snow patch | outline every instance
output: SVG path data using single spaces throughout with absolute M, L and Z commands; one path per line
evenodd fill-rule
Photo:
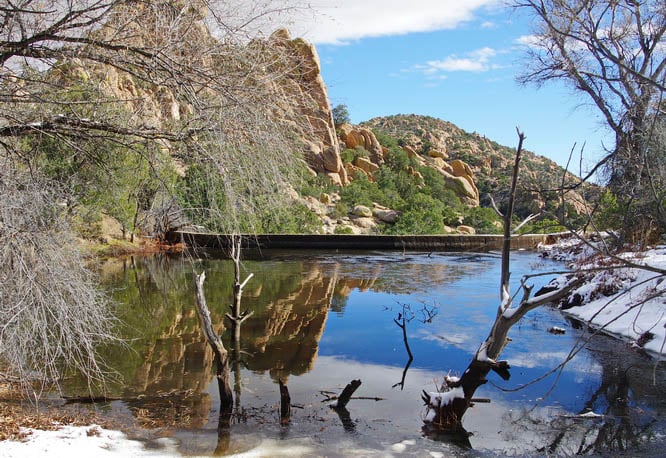
M 175 442 L 169 439 L 162 439 L 156 442 L 160 448 L 146 449 L 143 443 L 139 441 L 128 439 L 126 435 L 119 431 L 105 429 L 95 425 L 89 426 L 63 426 L 60 430 L 50 431 L 22 428 L 21 431 L 27 435 L 23 441 L 3 441 L 0 445 L 0 455 L 5 458 L 46 456 L 76 458 L 81 457 L 159 457 L 179 455 Z
M 580 275 L 587 275 L 585 283 L 571 293 L 570 298 L 575 298 L 563 312 L 588 324 L 592 327 L 634 343 L 651 353 L 658 354 L 666 354 L 666 280 L 665 274 L 635 267 L 625 267 L 617 268 L 619 261 L 596 254 L 590 246 L 577 247 L 568 240 L 568 252 L 560 246 L 557 256 L 565 257 L 573 263 L 569 266 Z M 636 264 L 666 271 L 666 247 L 660 246 L 642 252 L 625 252 L 618 256 Z M 551 287 L 567 281 L 568 275 L 564 275 L 551 282 Z M 580 272 L 587 269 L 602 269 L 597 272 L 586 273 Z M 554 254 L 548 256 L 555 258 Z

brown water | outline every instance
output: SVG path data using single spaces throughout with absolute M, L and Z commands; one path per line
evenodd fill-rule
M 513 368 L 508 383 L 493 375 L 476 396 L 492 399 L 489 404 L 477 404 L 464 418 L 472 449 L 427 438 L 421 432 L 424 413 L 421 390 L 433 391 L 444 375 L 463 371 L 488 332 L 496 311 L 500 258 L 492 254 L 271 252 L 243 263 L 245 273 L 255 273 L 245 289 L 243 307 L 255 313 L 243 326 L 239 348 L 229 341 L 223 318 L 231 301 L 232 265 L 228 260 L 159 256 L 108 262 L 102 269 L 102 278 L 118 300 L 123 332 L 132 350 L 107 349 L 104 356 L 120 375 L 120 381 L 110 386 L 110 396 L 122 399 L 97 405 L 98 409 L 127 423 L 142 426 L 134 431 L 142 438 L 171 437 L 184 455 L 251 453 L 256 456 L 464 456 L 508 454 L 528 455 L 598 453 L 655 455 L 663 444 L 666 376 L 662 368 L 607 337 L 594 337 L 563 370 L 521 390 L 507 392 L 538 377 L 562 361 L 585 334 L 554 311 L 544 307 L 527 316 L 511 333 L 512 340 L 503 354 Z M 212 355 L 203 338 L 194 307 L 193 270 L 207 272 L 206 295 L 217 327 L 234 356 L 231 368 L 236 407 L 230 428 L 218 429 L 218 402 Z M 374 399 L 353 399 L 348 406 L 351 418 L 344 420 L 328 407 L 327 395 L 338 394 L 351 379 L 363 380 L 356 396 Z M 517 281 L 522 273 L 561 268 L 530 253 L 516 253 L 512 262 L 513 278 Z M 416 314 L 406 327 L 414 360 L 405 372 L 407 357 L 400 328 L 393 322 L 405 304 Z M 293 406 L 290 425 L 280 426 L 278 379 L 288 384 Z M 69 396 L 86 393 L 74 380 L 66 387 Z M 567 329 L 564 336 L 546 332 L 553 324 Z M 596 418 L 577 418 L 587 408 L 603 416 Z M 422 314 L 424 309 L 437 311 L 433 318 Z

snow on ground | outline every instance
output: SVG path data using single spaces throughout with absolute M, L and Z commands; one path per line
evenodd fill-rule
M 156 457 L 179 456 L 174 442 L 169 439 L 161 439 L 153 442 L 151 448 L 146 448 L 143 442 L 128 439 L 126 435 L 119 431 L 104 429 L 95 425 L 90 426 L 64 426 L 58 430 L 51 431 L 28 429 L 21 429 L 27 436 L 21 441 L 12 441 L 8 440 L 0 442 L 0 455 L 4 458 L 21 458 L 45 456 L 56 458 L 64 457 L 69 458 L 108 457 Z
M 550 256 L 570 262 L 569 267 L 579 275 L 585 275 L 586 279 L 585 283 L 571 294 L 570 301 L 579 305 L 564 309 L 564 313 L 589 324 L 591 327 L 624 339 L 654 354 L 666 354 L 666 274 L 666 246 L 661 246 L 639 253 L 630 252 L 624 253 L 618 257 L 639 265 L 661 269 L 662 273 L 651 271 L 636 267 L 617 267 L 622 262 L 594 254 L 595 250 L 589 246 L 576 245 L 576 240 L 570 240 L 549 251 Z M 554 283 L 563 282 L 565 276 L 560 276 Z M 588 269 L 602 269 L 586 273 L 582 272 Z

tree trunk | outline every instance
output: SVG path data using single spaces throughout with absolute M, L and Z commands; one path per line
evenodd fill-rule
M 253 311 L 247 312 L 248 311 L 241 312 L 241 305 L 243 288 L 252 277 L 252 272 L 241 284 L 240 277 L 240 260 L 242 239 L 240 235 L 235 234 L 231 236 L 231 257 L 234 263 L 233 303 L 230 307 L 231 313 L 227 313 L 226 317 L 230 320 L 231 324 L 233 338 L 235 342 L 240 341 L 241 329 L 242 323 L 252 315 Z
M 280 421 L 282 425 L 287 425 L 290 423 L 291 413 L 291 401 L 289 391 L 287 386 L 279 379 L 279 386 L 281 402 L 280 415 Z
M 196 296 L 196 305 L 202 329 L 207 340 L 214 353 L 214 357 L 216 368 L 216 377 L 218 381 L 218 387 L 220 398 L 220 426 L 224 425 L 228 426 L 233 408 L 233 393 L 231 387 L 228 353 L 220 337 L 214 330 L 209 309 L 206 302 L 203 286 L 205 279 L 205 271 L 200 275 L 195 274 Z

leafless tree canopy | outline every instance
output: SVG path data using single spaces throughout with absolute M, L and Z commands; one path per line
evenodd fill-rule
M 117 0 L 47 1 L 26 0 L 8 3 L 0 9 L 0 141 L 4 152 L 32 161 L 36 151 L 27 147 L 23 137 L 55 139 L 85 157 L 95 156 L 101 140 L 131 148 L 138 143 L 153 142 L 187 164 L 200 164 L 207 173 L 212 173 L 224 187 L 224 207 L 206 209 L 234 214 L 240 209 L 253 206 L 258 194 L 273 202 L 285 194 L 277 192 L 289 171 L 297 169 L 293 145 L 279 113 L 285 106 L 298 104 L 297 96 L 282 93 L 274 83 L 292 70 L 283 54 L 265 40 L 251 40 L 245 31 L 258 21 L 291 7 L 282 1 L 274 5 L 246 2 L 206 1 L 185 2 L 164 0 L 124 1 Z M 239 9 L 249 16 L 240 18 Z
M 284 93 L 275 82 L 293 70 L 285 57 L 265 39 L 254 39 L 248 31 L 271 15 L 293 7 L 287 2 L 252 2 L 157 0 L 13 0 L 0 3 L 0 256 L 3 263 L 0 285 L 0 372 L 13 373 L 22 378 L 57 379 L 63 361 L 98 378 L 102 372 L 94 356 L 94 345 L 108 338 L 110 322 L 109 306 L 77 252 L 67 218 L 84 192 L 79 185 L 87 180 L 72 178 L 84 164 L 100 173 L 120 165 L 130 177 L 141 164 L 163 181 L 159 200 L 152 194 L 152 206 L 169 206 L 170 182 L 156 171 L 164 169 L 164 157 L 171 158 L 173 168 L 200 170 L 202 178 L 196 186 L 213 190 L 218 199 L 208 199 L 200 210 L 211 214 L 234 231 L 241 214 L 269 206 L 285 197 L 284 183 L 299 164 L 288 129 L 284 128 L 280 111 L 298 103 L 297 96 Z M 42 177 L 43 158 L 57 152 L 64 165 L 60 187 Z M 134 154 L 138 160 L 109 164 L 121 154 Z M 292 127 L 300 122 L 298 117 L 291 117 Z
M 665 146 L 656 130 L 663 128 L 664 108 L 663 98 L 666 87 L 666 7 L 661 0 L 518 0 L 513 3 L 517 8 L 526 10 L 535 17 L 535 35 L 528 41 L 527 70 L 519 78 L 520 82 L 542 84 L 552 80 L 563 80 L 585 95 L 602 116 L 605 123 L 615 133 L 615 145 L 609 145 L 610 151 L 593 169 L 605 172 L 612 190 L 620 197 L 626 207 L 628 220 L 650 220 L 660 225 L 662 233 L 666 227 L 666 221 L 663 217 L 663 194 L 655 193 L 654 181 L 661 182 L 665 172 L 662 167 Z

